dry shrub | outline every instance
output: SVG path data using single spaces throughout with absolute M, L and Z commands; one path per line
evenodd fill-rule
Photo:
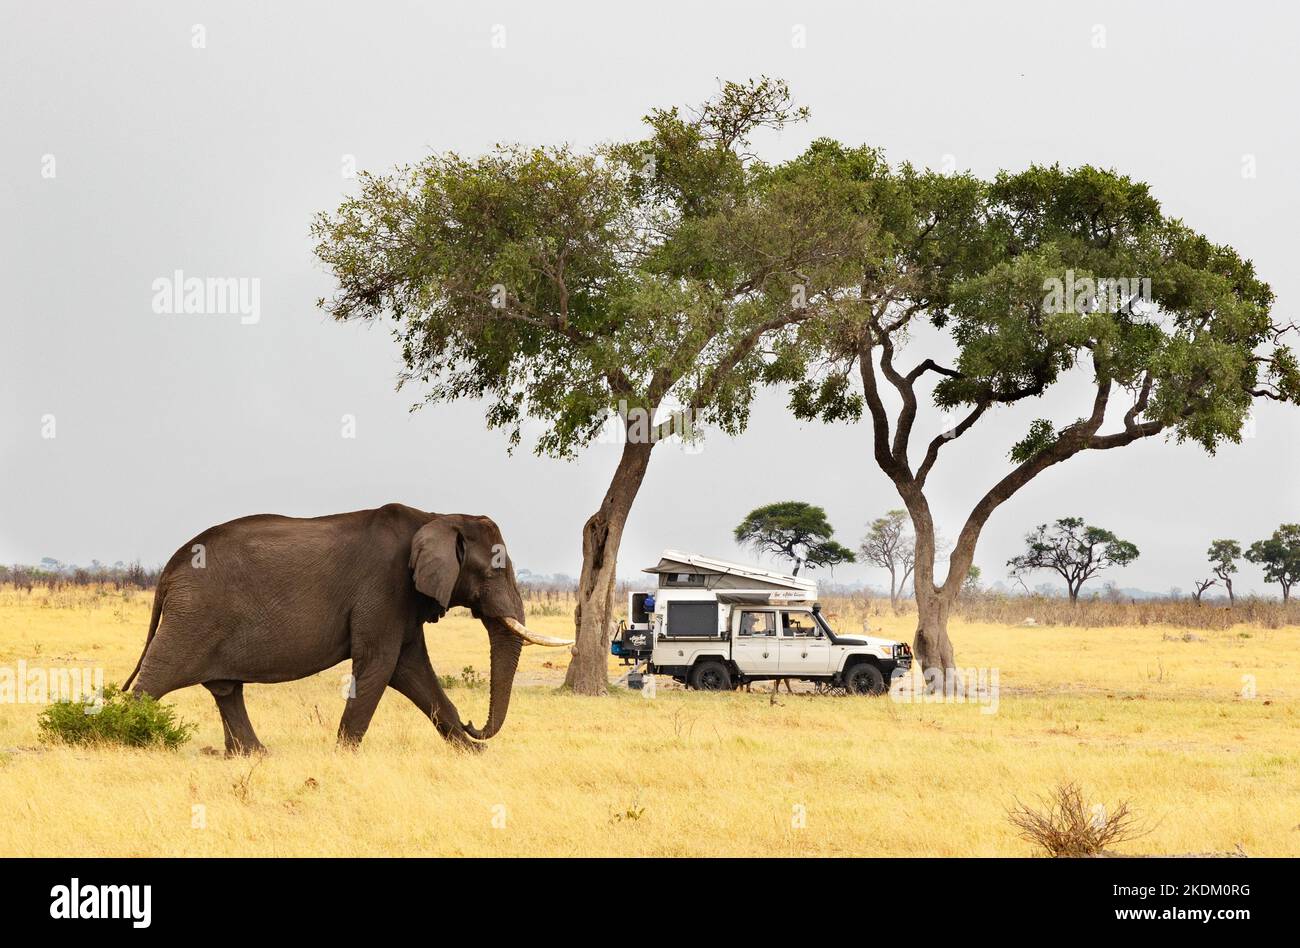
M 1231 607 L 1219 600 L 1198 604 L 1189 599 L 1156 598 L 1139 600 L 1090 597 L 1073 604 L 1065 597 L 980 592 L 962 594 L 954 608 L 953 617 L 965 622 L 1010 625 L 1052 626 L 1087 628 L 1167 626 L 1185 629 L 1223 630 L 1242 625 L 1271 629 L 1300 625 L 1300 602 L 1285 604 L 1278 600 L 1244 595 Z M 831 593 L 820 598 L 827 613 L 837 613 L 845 628 L 859 628 L 864 620 L 873 627 L 879 627 L 882 617 L 895 614 L 887 600 L 863 594 Z M 896 615 L 915 616 L 917 610 L 913 600 L 902 600 Z
M 1042 809 L 1033 809 L 1017 801 L 1015 807 L 1008 812 L 1008 819 L 1019 831 L 1019 837 L 1037 845 L 1054 857 L 1078 857 L 1102 855 L 1113 846 L 1136 839 L 1150 831 L 1140 827 L 1126 800 L 1111 809 L 1103 806 L 1090 807 L 1085 804 L 1082 792 L 1075 782 L 1067 782 L 1059 785 L 1041 800 Z
M 1099 595 L 1071 604 L 1067 598 L 1037 595 L 1014 596 L 992 593 L 962 595 L 953 614 L 967 621 L 1012 624 L 1019 624 L 1031 616 L 1037 625 L 1097 628 L 1105 627 L 1166 625 L 1182 628 L 1220 630 L 1243 624 L 1272 628 L 1300 624 L 1300 604 L 1260 598 L 1255 596 L 1240 597 L 1232 607 L 1218 599 L 1200 604 L 1188 598 L 1158 598 L 1137 600 Z

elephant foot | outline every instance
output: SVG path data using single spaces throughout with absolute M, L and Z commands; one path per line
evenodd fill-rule
M 250 746 L 237 745 L 226 749 L 224 756 L 228 758 L 259 756 L 265 756 L 269 754 L 269 750 L 263 745 L 259 744 Z
M 264 756 L 271 752 L 263 745 L 259 744 L 252 746 L 228 746 L 224 750 L 210 746 L 203 746 L 199 752 L 202 756 L 230 758 L 254 756 L 252 755 Z

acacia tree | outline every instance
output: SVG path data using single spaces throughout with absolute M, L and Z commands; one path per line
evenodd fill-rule
M 842 249 L 859 244 L 864 221 L 843 212 L 842 182 L 829 175 L 778 176 L 748 153 L 751 133 L 802 119 L 783 82 L 764 80 L 725 84 L 718 96 L 689 116 L 668 108 L 647 115 L 648 138 L 591 149 L 504 147 L 470 160 L 448 152 L 384 176 L 362 175 L 360 193 L 315 221 L 316 253 L 338 280 L 338 294 L 320 304 L 338 321 L 391 319 L 405 365 L 402 382 L 423 385 L 428 403 L 471 397 L 485 401 L 487 424 L 508 431 L 511 450 L 520 442 L 522 421 L 536 418 L 547 426 L 535 445 L 537 453 L 570 459 L 614 424 L 622 452 L 603 499 L 583 526 L 574 654 L 565 683 L 579 693 L 598 694 L 607 690 L 606 663 L 621 535 L 655 446 L 669 436 L 695 437 L 701 424 L 734 434 L 744 429 L 755 387 L 765 381 L 770 340 L 814 314 L 842 283 Z
M 1131 542 L 1117 538 L 1111 531 L 1085 524 L 1082 518 L 1060 518 L 1052 525 L 1042 524 L 1026 536 L 1026 552 L 1009 560 L 1007 564 L 1013 577 L 1036 570 L 1047 569 L 1057 572 L 1065 580 L 1070 601 L 1076 604 L 1082 584 L 1106 568 L 1126 566 L 1139 557 L 1139 550 Z
M 915 547 L 915 540 L 908 527 L 909 518 L 906 510 L 896 509 L 887 512 L 885 516 L 873 520 L 870 524 L 866 535 L 860 544 L 859 551 L 866 562 L 887 570 L 890 577 L 890 599 L 893 610 L 897 613 L 899 599 L 913 570 Z
M 1237 560 L 1242 557 L 1242 550 L 1240 545 L 1236 540 L 1220 539 L 1212 542 L 1207 552 L 1211 565 L 1212 572 L 1218 581 L 1222 581 L 1229 596 L 1230 605 L 1235 605 L 1235 598 L 1232 577 L 1238 571 Z
M 793 574 L 797 576 L 802 566 L 806 565 L 809 570 L 825 566 L 833 566 L 855 560 L 853 552 L 832 539 L 833 531 L 823 508 L 802 502 L 786 501 L 763 506 L 751 511 L 734 530 L 734 538 L 738 544 L 749 547 L 757 553 L 769 553 L 794 563 Z
M 877 225 L 862 251 L 852 306 L 841 305 L 806 328 L 811 363 L 793 386 L 791 405 L 796 415 L 834 421 L 869 416 L 872 456 L 903 498 L 916 534 L 914 575 L 918 609 L 915 651 L 925 671 L 955 667 L 947 620 L 973 559 L 980 533 L 995 510 L 1044 471 L 1083 453 L 1118 449 L 1163 433 L 1177 441 L 1193 440 L 1211 453 L 1225 441 L 1237 442 L 1254 398 L 1298 400 L 1300 370 L 1270 316 L 1273 294 L 1248 261 L 1165 215 L 1145 185 L 1108 170 L 1037 167 L 990 181 L 889 168 L 877 150 L 817 141 L 792 167 L 832 167 L 854 184 L 853 209 Z M 1093 395 L 1079 417 L 1063 423 L 1036 418 L 1008 453 L 1012 467 L 983 493 L 964 521 L 941 579 L 935 575 L 935 529 L 926 487 L 944 450 L 994 413 L 1041 395 L 1071 372 L 1089 378 Z M 933 406 L 958 418 L 917 450 L 912 440 L 927 385 Z M 928 322 L 938 343 L 914 353 L 917 327 Z
M 1245 558 L 1250 562 L 1263 567 L 1266 581 L 1280 584 L 1284 603 L 1288 603 L 1291 586 L 1300 578 L 1300 524 L 1283 524 L 1267 539 L 1254 542 L 1245 553 Z
M 1198 579 L 1194 580 L 1195 590 L 1193 594 L 1194 601 L 1200 606 L 1203 594 L 1211 587 L 1217 584 L 1217 579 L 1213 578 L 1207 578 L 1205 579 Z

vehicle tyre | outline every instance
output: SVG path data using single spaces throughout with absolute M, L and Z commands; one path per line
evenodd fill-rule
M 883 674 L 877 666 L 869 662 L 859 662 L 844 673 L 844 682 L 846 690 L 850 695 L 881 695 L 887 690 Z
M 722 691 L 732 690 L 731 676 L 726 666 L 718 661 L 704 661 L 697 664 L 692 670 L 690 678 L 691 687 L 697 690 Z

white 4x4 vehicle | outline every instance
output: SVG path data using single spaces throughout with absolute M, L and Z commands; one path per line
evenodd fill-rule
M 647 570 L 660 576 L 657 592 L 629 594 L 628 620 L 611 642 L 611 652 L 633 666 L 628 686 L 639 687 L 642 671 L 667 676 L 698 690 L 728 690 L 757 680 L 799 679 L 843 688 L 854 694 L 884 694 L 894 671 L 910 669 L 913 654 L 905 643 L 866 635 L 841 636 L 833 630 L 817 606 L 814 582 L 697 555 L 665 550 L 660 564 Z
M 869 636 L 842 636 L 835 633 L 816 606 L 752 605 L 731 605 L 726 633 L 703 640 L 692 637 L 657 636 L 647 668 L 650 673 L 667 675 L 698 690 L 726 690 L 758 680 L 797 679 L 844 687 L 851 694 L 884 694 L 894 670 L 911 668 L 911 651 L 905 643 Z

